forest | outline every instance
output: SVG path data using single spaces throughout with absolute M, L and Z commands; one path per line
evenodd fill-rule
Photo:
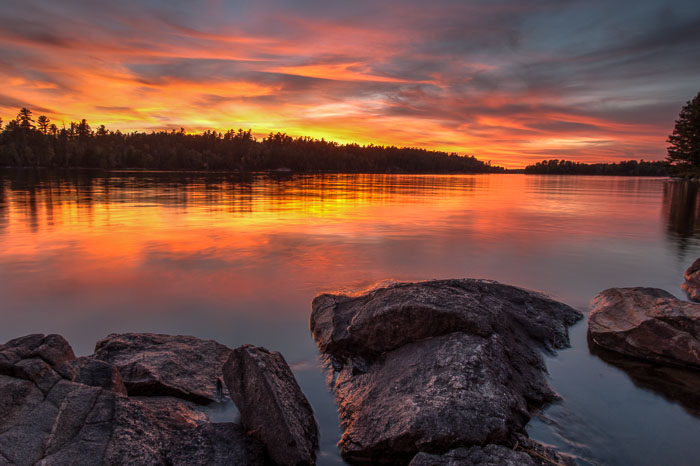
M 103 124 L 93 129 L 85 119 L 60 128 L 43 115 L 34 120 L 31 110 L 22 107 L 16 118 L 4 125 L 0 119 L 0 167 L 32 167 L 177 170 L 236 170 L 245 172 L 271 170 L 288 170 L 301 172 L 394 173 L 490 173 L 506 171 L 501 167 L 493 166 L 474 157 L 423 149 L 388 146 L 345 144 L 307 137 L 292 137 L 284 133 L 271 133 L 259 141 L 250 130 L 209 131 L 199 134 L 187 134 L 183 128 L 179 131 L 139 132 L 124 133 L 108 130 Z
M 629 176 L 668 176 L 670 171 L 670 164 L 666 161 L 657 161 L 631 160 L 612 163 L 599 163 L 589 164 L 564 160 L 552 159 L 554 160 L 545 160 L 528 166 L 524 169 L 524 173 L 529 174 L 550 174 L 573 175 L 606 175 Z

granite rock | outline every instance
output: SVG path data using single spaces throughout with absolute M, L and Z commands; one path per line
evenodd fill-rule
M 239 408 L 242 424 L 252 436 L 258 439 L 266 446 L 268 454 L 275 463 L 282 465 L 309 465 L 315 463 L 315 451 L 318 447 L 318 428 L 311 406 L 298 385 L 289 367 L 281 354 L 250 345 L 244 345 L 234 350 L 224 367 L 224 379 L 233 400 Z
M 357 296 L 323 294 L 314 300 L 310 327 L 317 344 L 328 360 L 332 386 L 338 405 L 344 431 L 340 444 L 344 459 L 354 463 L 407 464 L 417 453 L 442 454 L 454 449 L 493 444 L 509 447 L 515 445 L 532 413 L 557 397 L 547 383 L 541 350 L 549 351 L 569 345 L 567 327 L 582 317 L 580 312 L 541 294 L 491 281 L 465 279 L 396 284 Z
M 660 288 L 611 288 L 600 293 L 592 299 L 589 323 L 589 334 L 594 343 L 612 351 L 658 363 L 700 369 L 700 304 L 680 300 Z

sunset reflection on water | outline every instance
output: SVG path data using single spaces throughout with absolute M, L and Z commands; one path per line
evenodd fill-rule
M 317 351 L 307 328 L 311 299 L 321 291 L 363 289 L 379 281 L 463 277 L 488 278 L 544 291 L 584 311 L 592 295 L 611 286 L 657 286 L 678 295 L 684 269 L 700 254 L 697 221 L 697 187 L 656 178 L 581 177 L 509 175 L 249 175 L 185 173 L 119 173 L 0 171 L 0 343 L 24 333 L 62 333 L 80 354 L 90 353 L 95 342 L 109 333 L 135 331 L 187 334 L 214 339 L 233 347 L 247 342 L 283 352 L 316 410 L 322 430 L 322 462 L 336 463 L 337 417 L 316 362 Z M 693 441 L 681 446 L 681 428 L 698 433 L 697 419 L 662 397 L 638 387 L 587 350 L 584 322 L 573 329 L 573 347 L 551 363 L 552 384 L 568 400 L 551 416 L 578 416 L 572 428 L 550 433 L 550 427 L 534 426 L 534 435 L 578 453 L 576 442 L 601 453 L 597 459 L 614 460 L 617 454 L 635 457 L 630 451 L 615 452 L 616 439 L 603 412 L 618 400 L 636 399 L 652 417 L 657 408 L 668 432 L 660 441 L 641 436 L 628 448 L 653 459 L 648 448 L 695 448 Z M 606 374 L 614 382 L 593 400 L 586 392 L 601 388 L 580 374 Z M 630 426 L 637 422 L 632 414 L 624 412 Z

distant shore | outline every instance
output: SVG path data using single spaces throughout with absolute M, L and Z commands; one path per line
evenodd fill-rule
M 693 177 L 675 175 L 667 173 L 616 173 L 612 172 L 596 173 L 563 172 L 533 173 L 525 168 L 513 169 L 504 169 L 498 172 L 480 172 L 460 171 L 450 172 L 428 171 L 423 172 L 393 171 L 349 171 L 315 170 L 267 169 L 247 171 L 235 169 L 160 169 L 136 167 L 112 168 L 107 168 L 76 166 L 68 167 L 34 166 L 2 166 L 0 170 L 10 171 L 17 170 L 29 171 L 34 170 L 45 172 L 82 172 L 105 173 L 156 173 L 179 174 L 225 174 L 248 175 L 263 174 L 280 176 L 303 175 L 436 175 L 489 175 L 494 174 L 517 175 L 586 176 L 613 176 L 636 177 L 669 177 L 675 179 L 688 179 Z

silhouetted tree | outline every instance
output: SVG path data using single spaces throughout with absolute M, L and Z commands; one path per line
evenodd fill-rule
M 77 129 L 76 127 L 78 137 L 82 139 L 85 139 L 92 135 L 92 132 L 90 127 L 85 119 L 82 119 L 80 123 L 78 124 L 77 125 Z
M 29 109 L 25 108 L 21 108 L 17 116 L 17 121 L 21 129 L 25 130 L 29 130 L 34 129 L 34 121 L 31 117 L 32 113 Z
M 679 116 L 675 123 L 674 131 L 669 137 L 667 141 L 670 145 L 668 148 L 668 161 L 680 169 L 691 169 L 697 171 L 700 167 L 700 91 L 698 94 L 681 109 Z
M 60 129 L 51 123 L 45 131 L 45 121 L 41 119 L 38 132 L 32 129 L 31 111 L 22 108 L 17 118 L 6 125 L 0 136 L 0 166 L 33 166 L 202 170 L 234 170 L 245 171 L 287 169 L 304 172 L 317 171 L 357 173 L 373 173 L 395 172 L 404 173 L 486 173 L 504 171 L 501 167 L 490 166 L 473 157 L 415 148 L 350 144 L 343 144 L 306 137 L 293 137 L 283 133 L 271 133 L 259 142 L 250 130 L 206 131 L 201 134 L 186 134 L 184 130 L 125 134 L 118 131 L 111 132 L 102 124 L 94 134 L 86 120 L 71 122 L 69 127 Z
M 37 122 L 39 129 L 43 134 L 47 134 L 50 122 L 49 118 L 43 115 L 42 115 L 38 117 Z
M 564 160 L 552 159 L 554 160 L 545 160 L 532 165 L 528 165 L 523 171 L 527 174 L 548 174 L 571 175 L 604 175 L 627 176 L 667 176 L 669 172 L 669 163 L 666 161 L 657 161 L 631 160 L 614 163 L 602 163 L 588 164 Z

